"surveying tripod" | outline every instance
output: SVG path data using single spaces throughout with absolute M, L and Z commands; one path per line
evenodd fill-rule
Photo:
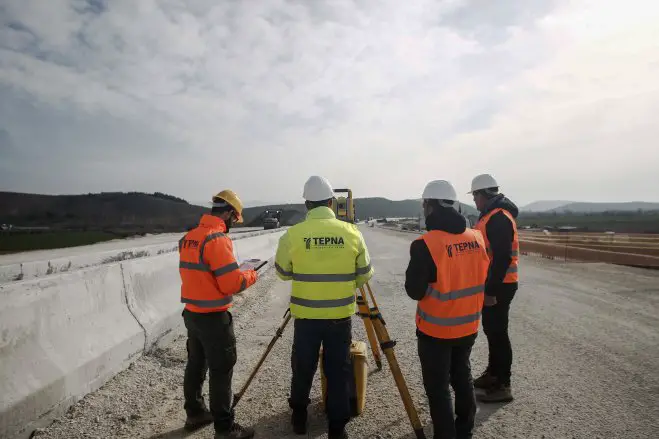
M 417 439 L 426 439 L 418 414 L 399 366 L 393 349 L 396 344 L 390 337 L 386 328 L 384 320 L 379 310 L 373 292 L 368 282 L 364 285 L 368 291 L 368 297 L 364 287 L 360 287 L 357 296 L 358 315 L 362 318 L 378 371 L 382 369 L 382 364 L 380 352 L 380 347 L 386 357 L 406 411 L 411 423 Z M 276 332 L 256 366 L 239 392 L 234 395 L 232 410 L 241 399 L 274 345 L 277 339 L 281 337 L 286 326 L 292 317 L 288 308 L 284 316 L 284 320 Z M 373 303 L 373 307 L 369 307 L 369 296 Z
M 404 378 L 401 371 L 393 349 L 396 344 L 390 337 L 386 328 L 384 320 L 381 314 L 369 283 L 364 284 L 373 303 L 373 307 L 369 307 L 369 302 L 364 287 L 359 288 L 360 295 L 357 296 L 358 314 L 363 319 L 369 341 L 373 355 L 379 370 L 381 370 L 381 363 L 379 350 L 376 341 L 376 337 L 383 352 L 386 357 L 406 411 L 411 423 L 417 439 L 425 439 L 424 431 Z

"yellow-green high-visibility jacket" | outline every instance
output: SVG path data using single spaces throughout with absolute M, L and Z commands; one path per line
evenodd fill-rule
M 310 319 L 333 319 L 349 317 L 355 313 L 354 291 L 365 284 L 373 275 L 370 259 L 363 237 L 356 225 L 336 219 L 334 212 L 329 207 L 319 207 L 309 211 L 306 220 L 288 229 L 280 239 L 276 255 L 275 265 L 278 276 L 284 280 L 292 280 L 292 290 L 290 304 L 291 313 L 295 318 Z

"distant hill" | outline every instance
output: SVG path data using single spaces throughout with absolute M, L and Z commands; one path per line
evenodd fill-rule
M 210 208 L 210 202 L 199 205 L 189 204 L 186 200 L 159 192 L 151 194 L 138 192 L 105 192 L 93 194 L 73 195 L 46 195 L 6 192 L 0 192 L 0 223 L 12 224 L 25 227 L 48 227 L 52 229 L 87 230 L 119 230 L 123 232 L 132 230 L 153 233 L 164 231 L 181 231 L 197 223 L 200 216 Z M 355 202 L 356 217 L 360 219 L 390 217 L 416 217 L 422 213 L 421 200 L 408 200 L 394 201 L 383 198 L 357 198 Z M 283 211 L 282 225 L 292 225 L 304 219 L 306 212 L 305 205 L 301 204 L 277 204 L 255 207 L 248 207 L 244 210 L 245 226 L 262 226 L 262 212 L 267 209 L 279 209 Z M 475 208 L 465 204 L 461 204 L 463 215 L 478 215 Z
M 564 205 L 550 210 L 550 212 L 564 213 L 568 212 L 579 213 L 616 212 L 633 212 L 641 210 L 644 211 L 650 211 L 659 210 L 659 203 L 643 202 L 634 201 L 636 202 L 620 202 L 600 203 L 576 202 Z
M 573 203 L 572 201 L 550 200 L 544 200 L 540 201 L 536 201 L 522 207 L 520 209 L 521 212 L 544 212 L 564 206 Z
M 0 192 L 0 223 L 24 227 L 48 227 L 55 230 L 64 229 L 87 230 L 128 230 L 154 232 L 166 232 L 183 231 L 188 227 L 197 223 L 200 215 L 207 210 L 203 207 L 190 205 L 185 200 L 169 195 L 161 193 L 150 194 L 137 192 L 126 193 L 118 192 L 108 192 L 80 195 L 46 195 L 6 192 Z

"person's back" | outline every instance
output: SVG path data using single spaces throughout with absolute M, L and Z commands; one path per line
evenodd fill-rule
M 437 272 L 436 281 L 430 284 L 425 298 L 420 301 L 416 319 L 419 330 L 429 336 L 441 339 L 457 339 L 477 333 L 483 304 L 483 293 L 489 260 L 486 253 L 484 241 L 480 232 L 466 228 L 462 234 L 454 234 L 439 230 L 431 230 L 420 238 L 424 241 L 434 261 Z
M 290 259 L 294 270 L 291 305 L 291 313 L 296 317 L 315 319 L 341 318 L 355 314 L 354 291 L 365 283 L 371 273 L 370 263 L 363 238 L 357 226 L 337 219 L 329 207 L 318 207 L 309 212 L 306 220 L 292 227 L 288 231 L 290 246 Z M 363 259 L 360 267 L 359 257 Z
M 361 234 L 356 226 L 336 219 L 336 215 L 332 209 L 333 189 L 326 179 L 313 175 L 305 184 L 303 195 L 308 212 L 304 221 L 288 229 L 280 239 L 275 259 L 277 274 L 282 280 L 292 280 L 290 307 L 294 320 L 294 338 L 291 360 L 292 372 L 291 393 L 289 404 L 293 411 L 291 419 L 294 433 L 305 434 L 307 426 L 307 410 L 310 392 L 317 366 L 320 347 L 323 347 L 323 367 L 327 380 L 327 393 L 328 439 L 347 439 L 345 427 L 350 418 L 348 384 L 352 374 L 349 358 L 352 335 L 351 317 L 355 314 L 355 290 L 366 283 L 373 274 L 367 249 Z

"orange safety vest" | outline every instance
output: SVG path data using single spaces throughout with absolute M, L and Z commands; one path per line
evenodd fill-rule
M 239 266 L 234 257 L 232 240 L 226 235 L 226 226 L 223 220 L 208 214 L 204 214 L 201 219 L 199 226 L 189 231 L 179 242 L 179 271 L 182 282 L 181 289 L 181 302 L 186 304 L 184 308 L 192 312 L 205 313 L 229 310 L 232 305 L 232 295 L 241 292 L 253 284 L 256 279 L 256 273 L 252 270 L 240 271 Z
M 519 279 L 518 269 L 519 265 L 519 240 L 517 226 L 516 222 L 511 214 L 507 210 L 500 208 L 496 208 L 479 220 L 475 227 L 482 233 L 487 249 L 488 255 L 492 258 L 492 253 L 486 231 L 486 225 L 490 218 L 498 212 L 502 212 L 511 222 L 513 228 L 512 259 L 510 265 L 504 278 L 503 283 L 517 283 Z
M 431 231 L 416 239 L 423 239 L 429 250 L 437 270 L 437 280 L 430 284 L 424 298 L 420 300 L 417 307 L 416 324 L 418 329 L 425 334 L 440 339 L 452 339 L 464 337 L 477 333 L 479 326 L 484 299 L 484 288 L 489 262 L 481 232 L 468 228 L 464 233 L 457 235 L 437 230 Z

